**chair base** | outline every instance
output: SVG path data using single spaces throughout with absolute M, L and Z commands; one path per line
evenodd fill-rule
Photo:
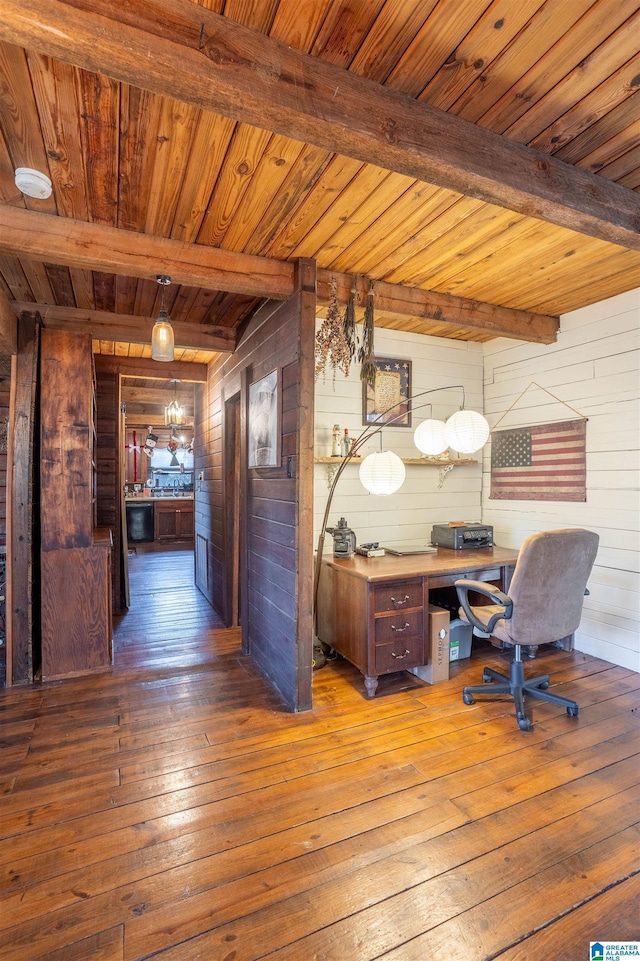
M 483 685 L 463 687 L 463 700 L 465 704 L 474 704 L 476 695 L 509 694 L 514 700 L 518 725 L 523 730 L 530 730 L 533 722 L 525 716 L 525 694 L 537 699 L 547 701 L 566 708 L 568 716 L 579 716 L 579 705 L 574 701 L 549 692 L 549 674 L 527 679 L 525 679 L 520 645 L 515 645 L 515 655 L 510 667 L 509 677 L 487 667 L 483 669 Z

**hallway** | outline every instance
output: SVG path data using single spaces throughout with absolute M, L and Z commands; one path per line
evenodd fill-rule
M 126 613 L 114 618 L 114 666 L 116 670 L 156 669 L 172 665 L 181 667 L 208 663 L 212 656 L 211 631 L 223 628 L 221 620 L 194 583 L 194 557 L 192 549 L 152 551 L 140 547 L 129 555 L 130 608 Z

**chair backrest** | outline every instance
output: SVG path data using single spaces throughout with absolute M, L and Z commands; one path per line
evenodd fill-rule
M 596 557 L 599 538 L 594 532 L 582 529 L 564 529 L 538 533 L 527 537 L 521 547 L 508 593 L 513 602 L 513 617 L 503 624 L 513 642 L 519 644 L 540 644 L 558 640 L 574 632 L 580 624 L 585 589 Z

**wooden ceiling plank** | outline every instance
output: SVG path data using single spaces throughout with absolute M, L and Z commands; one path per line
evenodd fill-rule
M 384 4 L 384 0 L 368 0 L 368 3 L 345 4 L 335 3 L 329 8 L 316 38 L 310 51 L 311 55 L 322 59 L 326 62 L 341 68 L 348 68 L 371 29 Z
M 317 257 L 343 223 L 356 216 L 364 198 L 373 193 L 393 175 L 388 170 L 372 165 L 363 165 L 347 187 L 336 196 L 333 202 L 302 240 L 292 253 L 293 257 Z
M 269 34 L 272 38 L 306 52 L 310 50 L 320 28 L 326 17 L 333 0 L 315 0 L 305 5 L 304 16 L 300 16 L 300 6 L 297 0 L 290 2 L 279 2 Z
M 385 211 L 412 188 L 417 190 L 421 185 L 415 181 L 397 174 L 390 174 L 370 190 L 359 190 L 355 184 L 344 193 L 347 197 L 352 191 L 360 202 L 348 217 L 340 216 L 340 223 L 332 234 L 315 254 L 317 260 L 324 265 L 334 266 L 337 259 L 344 255 L 345 250 L 359 243 L 367 247 L 371 245 L 370 232 L 372 226 L 381 218 L 381 211 Z
M 554 0 L 553 18 L 544 25 L 544 31 L 554 31 L 553 23 L 563 24 L 564 32 L 540 57 L 540 32 L 535 19 L 522 44 L 514 43 L 496 62 L 489 82 L 484 85 L 488 87 L 485 100 L 480 92 L 478 104 L 470 104 L 473 109 L 465 109 L 459 114 L 466 119 L 476 121 L 499 133 L 503 133 L 518 122 L 537 102 L 547 90 L 551 89 L 565 77 L 567 73 L 586 59 L 598 44 L 602 43 L 637 10 L 637 0 L 616 0 L 615 4 L 579 0 L 574 3 L 567 3 L 563 0 Z M 539 16 L 545 17 L 546 6 Z M 575 13 L 581 14 L 576 20 Z
M 298 205 L 292 217 L 265 252 L 267 256 L 278 258 L 289 258 L 303 241 L 310 229 L 310 225 L 317 224 L 335 201 L 340 192 L 345 189 L 362 167 L 361 162 L 335 154 L 326 166 L 301 205 Z
M 252 236 L 244 247 L 244 252 L 259 255 L 267 255 L 272 244 L 281 237 L 287 226 L 296 220 L 297 212 L 301 210 L 322 176 L 331 160 L 331 155 L 326 151 L 311 145 L 304 145 L 280 189 L 263 212 L 261 220 L 255 227 Z M 295 244 L 287 252 L 287 257 Z
M 500 307 L 484 303 L 477 303 L 447 294 L 377 282 L 374 287 L 374 307 L 377 313 L 408 315 L 414 318 L 430 319 L 442 323 L 444 327 L 460 325 L 491 332 L 496 336 L 501 335 L 547 343 L 555 342 L 559 324 L 556 317 L 540 315 L 525 311 L 513 312 Z M 317 274 L 317 293 L 318 301 L 325 304 L 330 300 L 332 280 L 336 280 L 338 301 L 344 304 L 349 297 L 352 281 L 351 275 L 320 269 Z M 360 277 L 357 282 L 360 303 L 364 303 L 368 288 L 364 278 Z
M 11 293 L 11 298 L 15 300 L 21 300 L 31 302 L 35 299 L 33 293 L 26 277 L 20 261 L 16 257 L 10 256 L 0 256 L 0 272 Z
M 93 279 L 91 271 L 69 266 L 69 274 L 74 296 L 76 306 L 80 308 L 90 310 L 96 308 L 93 289 Z M 120 311 L 125 313 L 129 311 Z
M 384 271 L 393 265 L 393 257 L 396 251 L 410 239 L 421 233 L 423 237 L 426 228 L 461 200 L 460 195 L 417 182 L 396 203 L 385 210 L 368 231 L 361 244 L 346 249 L 334 262 L 333 267 L 340 270 L 381 276 Z M 430 237 L 435 240 L 433 232 Z
M 160 116 L 157 134 L 151 153 L 154 159 L 151 171 L 144 228 L 145 233 L 162 236 L 169 236 L 176 212 L 186 167 L 191 154 L 191 148 L 200 110 L 190 105 L 178 102 L 171 98 L 164 98 L 161 105 Z
M 112 341 L 122 340 L 134 343 L 150 344 L 154 318 L 120 315 L 107 311 L 89 311 L 66 307 L 55 307 L 17 301 L 13 309 L 16 314 L 38 310 L 42 315 L 44 327 L 89 332 L 97 339 Z M 198 348 L 220 352 L 232 352 L 235 347 L 235 332 L 231 329 L 209 325 L 191 324 L 176 322 L 173 325 L 176 347 Z
M 270 205 L 304 148 L 303 144 L 282 135 L 272 135 L 242 198 L 242 204 L 239 204 L 226 232 L 224 240 L 225 247 L 232 249 L 246 251 L 256 229 L 260 227 L 264 211 Z
M 431 11 L 423 26 L 387 78 L 386 85 L 410 97 L 417 97 L 423 90 L 490 5 L 491 0 L 469 0 L 465 3 L 450 5 L 440 3 L 436 4 L 429 0 Z
M 349 70 L 383 85 L 398 61 L 402 57 L 435 6 L 436 0 L 387 0 L 378 14 L 360 48 L 349 65 Z
M 136 278 L 116 276 L 116 293 L 115 312 L 122 314 L 135 314 L 136 292 L 138 282 Z
M 121 84 L 120 115 L 118 198 L 117 214 L 119 227 L 140 232 L 144 230 L 153 170 L 154 152 L 151 146 L 157 139 L 160 114 L 163 98 L 151 92 L 126 84 Z
M 154 282 L 165 265 L 170 265 L 172 283 L 282 299 L 286 299 L 293 292 L 293 264 L 141 234 L 96 224 L 90 224 L 0 205 L 0 250 L 25 253 L 32 257 L 53 258 L 61 264 L 98 270 L 104 269 Z
M 118 178 L 119 172 L 118 157 L 120 94 L 120 84 L 108 74 L 99 74 L 82 69 L 77 72 L 81 107 L 81 131 L 86 182 L 92 221 L 109 226 L 117 225 L 118 207 Z
M 253 175 L 259 165 L 271 136 L 268 130 L 256 130 L 246 124 L 238 124 L 235 130 L 217 182 L 215 194 L 210 203 L 198 233 L 197 242 L 202 245 L 218 247 L 224 245 L 227 231 L 234 216 L 249 187 Z
M 40 123 L 26 58 L 24 51 L 10 44 L 0 43 L 0 74 L 3 79 L 0 101 L 0 124 L 13 168 L 24 167 L 36 169 L 47 175 L 50 173 L 46 149 L 40 133 Z M 53 195 L 45 199 L 36 199 L 23 194 L 15 187 L 15 203 L 19 200 L 30 209 L 52 213 L 57 211 L 56 203 Z
M 444 110 L 450 109 L 482 73 L 486 75 L 497 56 L 521 33 L 544 4 L 546 0 L 525 0 L 516 4 L 511 0 L 496 0 L 482 15 L 418 96 L 420 100 L 425 100 L 434 106 Z
M 176 207 L 174 220 L 170 234 L 173 239 L 189 242 L 195 241 L 204 218 L 236 125 L 234 120 L 209 113 L 205 111 L 200 111 L 186 170 Z
M 622 289 L 631 290 L 640 285 L 640 268 L 637 263 L 625 263 L 632 253 L 627 252 L 611 262 L 611 269 L 598 278 L 589 273 L 582 273 L 568 291 L 550 288 L 545 282 L 538 287 L 540 309 L 550 309 L 553 300 L 553 310 L 558 309 L 559 313 L 564 313 L 609 297 L 619 294 Z
M 636 146 L 618 155 L 612 160 L 601 168 L 598 172 L 609 179 L 619 181 L 628 174 L 637 174 L 640 170 L 640 123 L 637 131 L 639 134 Z
M 565 144 L 572 140 L 623 103 L 626 117 L 626 100 L 638 92 L 638 77 L 640 77 L 640 52 L 606 79 L 597 87 L 583 97 L 560 117 L 542 131 L 531 141 L 530 145 L 549 153 L 556 153 Z
M 507 129 L 506 136 L 531 145 L 549 125 L 565 114 L 577 101 L 587 97 L 637 54 L 640 31 L 640 10 L 600 45 L 588 56 L 588 70 L 581 61 L 529 109 L 526 113 Z M 634 74 L 627 74 L 629 80 L 633 79 Z
M 26 279 L 33 295 L 32 298 L 36 302 L 45 304 L 53 302 L 55 298 L 47 271 L 46 267 L 42 262 L 32 261 L 26 258 L 21 258 L 20 263 Z
M 455 117 L 288 47 L 190 3 L 177 0 L 170 7 L 173 23 L 170 31 L 163 19 L 133 0 L 127 4 L 127 16 L 136 15 L 143 30 L 115 20 L 113 4 L 102 0 L 87 0 L 94 13 L 58 0 L 4 0 L 0 38 L 77 64 L 193 104 L 330 149 L 338 142 L 343 154 L 498 205 L 628 247 L 640 250 L 640 199 L 635 193 Z M 149 33 L 153 34 L 154 58 L 147 57 Z
M 397 283 L 397 276 L 402 276 L 409 285 L 416 283 L 427 274 L 431 275 L 442 262 L 446 263 L 452 257 L 456 257 L 460 244 L 471 244 L 473 237 L 485 234 L 495 229 L 496 224 L 502 223 L 504 212 L 501 208 L 479 203 L 475 208 L 464 200 L 447 208 L 442 215 L 412 240 L 402 245 L 394 256 L 387 261 L 390 268 L 385 271 L 384 279 L 390 283 Z M 432 246 L 425 252 L 424 235 L 425 231 L 432 239 Z M 515 223 L 519 216 L 512 213 L 506 213 Z M 396 260 L 400 266 L 391 267 Z M 463 217 L 463 226 L 459 226 Z
M 80 220 L 90 220 L 79 123 L 80 109 L 77 86 L 78 74 L 76 68 L 55 59 L 41 56 L 34 52 L 28 52 L 28 63 L 49 163 L 50 172 L 59 214 Z
M 599 172 L 599 165 L 604 163 L 637 144 L 640 130 L 640 94 L 637 95 L 619 111 L 624 113 L 624 120 L 622 128 L 618 125 L 618 109 L 614 109 L 564 148 L 561 152 L 566 152 L 572 156 L 576 164 L 594 172 Z

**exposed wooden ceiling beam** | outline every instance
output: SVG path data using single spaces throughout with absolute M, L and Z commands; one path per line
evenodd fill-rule
M 158 263 L 170 265 L 172 281 L 190 286 L 238 292 L 238 278 L 242 276 L 243 293 L 259 297 L 286 298 L 293 294 L 294 264 L 194 245 L 91 223 L 77 221 L 0 204 L 0 250 L 73 267 L 81 267 L 155 280 Z M 393 314 L 435 320 L 454 329 L 462 323 L 473 329 L 487 330 L 490 334 L 549 343 L 555 340 L 558 324 L 556 318 L 481 303 L 450 295 L 376 282 L 376 307 Z M 318 273 L 318 298 L 321 303 L 329 303 L 331 278 L 337 278 L 339 303 L 345 304 L 350 296 L 351 276 L 320 269 Z M 103 339 L 115 340 L 114 315 L 85 311 L 79 313 L 97 325 L 102 318 L 111 332 L 104 330 Z M 228 346 L 213 347 L 208 339 L 206 344 L 189 342 L 185 328 L 182 346 L 221 350 L 234 349 Z M 38 305 L 37 309 L 54 324 L 58 309 Z M 201 325 L 183 325 L 195 334 L 207 329 Z M 149 343 L 150 331 L 145 328 L 143 338 L 132 342 Z M 72 311 L 59 308 L 60 320 L 68 318 Z M 129 329 L 121 339 L 130 340 L 136 329 Z M 232 261 L 233 268 L 228 274 L 224 265 Z M 175 324 L 177 337 L 181 325 Z M 278 290 L 278 297 L 273 293 L 274 285 Z M 225 328 L 211 328 L 218 333 Z
M 94 356 L 94 363 L 97 371 L 121 374 L 126 377 L 139 377 L 158 380 L 177 379 L 183 382 L 206 383 L 207 379 L 208 369 L 206 364 L 177 361 L 162 363 L 146 358 L 138 358 L 101 354 Z
M 154 322 L 153 318 L 116 314 L 105 311 L 53 306 L 15 301 L 12 306 L 16 314 L 38 312 L 42 319 L 44 327 L 70 330 L 79 333 L 90 333 L 94 339 L 143 344 L 150 344 Z M 172 322 L 176 347 L 219 352 L 233 352 L 236 345 L 236 335 L 233 329 L 214 326 L 176 322 Z
M 293 264 L 281 261 L 149 235 L 103 225 L 59 217 L 0 204 L 0 249 L 61 265 L 80 267 L 155 281 L 159 273 L 170 272 L 172 283 L 284 300 L 293 293 Z
M 437 321 L 441 330 L 458 330 L 461 326 L 468 329 L 487 331 L 496 336 L 502 336 L 542 343 L 555 343 L 559 327 L 559 320 L 555 317 L 488 304 L 433 291 L 428 291 L 375 281 L 374 286 L 374 307 L 378 326 L 385 326 L 385 314 L 392 316 L 408 316 L 425 321 L 425 332 L 429 333 L 429 321 Z M 329 302 L 332 281 L 336 280 L 336 294 L 339 303 L 347 303 L 352 285 L 352 276 L 322 269 L 317 271 L 317 300 L 324 304 Z M 364 309 L 368 292 L 368 279 L 359 275 L 356 279 L 357 301 Z
M 3 291 L 0 291 L 0 356 L 5 356 L 17 353 L 17 318 L 13 312 L 11 303 L 6 296 Z
M 122 5 L 104 0 L 3 0 L 0 38 L 75 65 L 267 129 L 515 211 L 633 249 L 640 249 L 640 196 L 633 191 L 537 151 L 299 51 L 186 0 L 130 0 Z

